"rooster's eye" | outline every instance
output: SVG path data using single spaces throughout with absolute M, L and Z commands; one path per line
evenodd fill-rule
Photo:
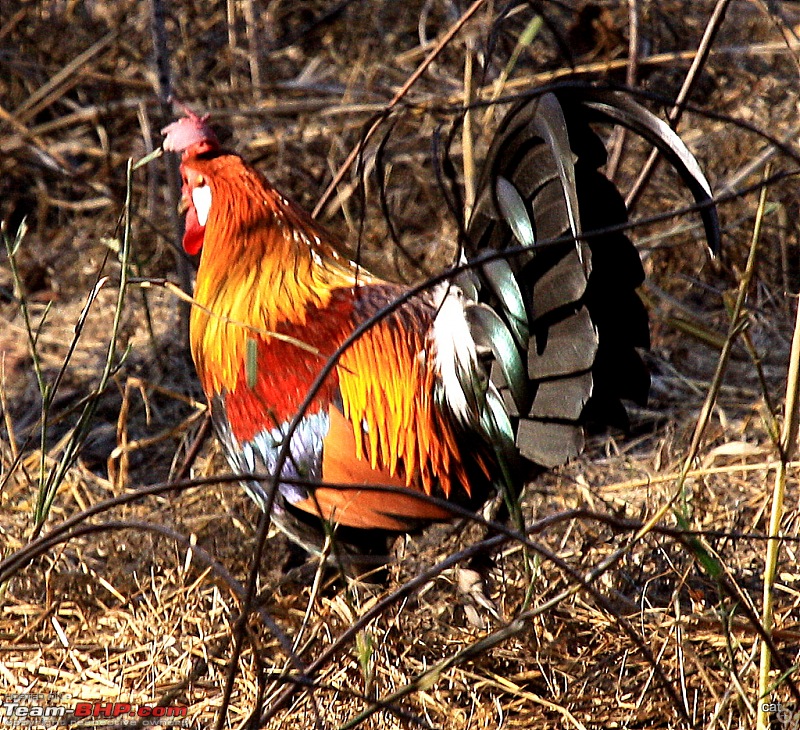
M 205 226 L 211 206 L 212 199 L 211 190 L 208 185 L 201 185 L 193 189 L 191 195 L 197 215 L 198 222 L 200 226 Z

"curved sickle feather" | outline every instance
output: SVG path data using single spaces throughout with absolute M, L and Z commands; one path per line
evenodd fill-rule
M 718 215 L 710 185 L 700 168 L 696 159 L 675 131 L 661 119 L 647 109 L 618 91 L 599 89 L 592 87 L 581 87 L 574 95 L 568 90 L 564 96 L 584 107 L 589 113 L 589 121 L 596 121 L 617 123 L 631 130 L 655 146 L 675 168 L 699 205 L 709 249 L 715 256 L 721 248 L 721 233 Z
M 531 247 L 535 246 L 535 238 L 531 221 L 523 199 L 516 187 L 504 177 L 498 175 L 496 183 L 496 192 L 498 204 L 503 216 L 507 222 L 518 241 L 524 246 Z
M 539 100 L 537 111 L 532 120 L 532 125 L 551 149 L 561 182 L 571 229 L 576 236 L 581 233 L 581 227 L 574 164 L 575 156 L 572 151 L 565 116 L 561 105 L 553 93 L 545 93 Z

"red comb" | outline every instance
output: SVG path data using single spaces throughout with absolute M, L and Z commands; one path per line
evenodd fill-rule
M 184 112 L 185 116 L 163 128 L 161 132 L 165 137 L 163 144 L 163 150 L 181 153 L 196 145 L 204 145 L 206 149 L 219 149 L 219 141 L 216 135 L 207 123 L 208 115 L 200 117 L 185 105 L 179 103 Z

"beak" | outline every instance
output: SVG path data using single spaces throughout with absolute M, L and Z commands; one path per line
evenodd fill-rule
M 186 196 L 182 196 L 177 206 L 177 211 L 179 215 L 183 216 L 188 210 L 191 204 L 190 200 Z

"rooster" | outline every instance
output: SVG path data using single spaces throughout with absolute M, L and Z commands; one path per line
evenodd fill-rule
M 219 439 L 234 471 L 249 475 L 243 486 L 286 534 L 309 551 L 319 553 L 330 527 L 351 552 L 378 553 L 386 549 L 383 537 L 452 518 L 447 502 L 475 509 L 497 490 L 514 493 L 530 473 L 529 464 L 552 469 L 581 452 L 584 423 L 625 424 L 624 400 L 645 403 L 650 378 L 637 350 L 649 347 L 648 317 L 636 290 L 645 277 L 637 251 L 623 231 L 628 215 L 618 190 L 600 171 L 607 152 L 589 122 L 622 123 L 655 144 L 678 170 L 700 205 L 710 248 L 718 245 L 718 224 L 709 185 L 691 154 L 670 127 L 622 93 L 575 85 L 518 102 L 501 122 L 488 151 L 460 262 L 451 276 L 427 288 L 412 289 L 374 277 L 338 251 L 333 236 L 274 187 L 238 154 L 224 150 L 205 118 L 190 112 L 164 129 L 164 150 L 180 153 L 186 253 L 200 255 L 190 326 L 191 351 Z

